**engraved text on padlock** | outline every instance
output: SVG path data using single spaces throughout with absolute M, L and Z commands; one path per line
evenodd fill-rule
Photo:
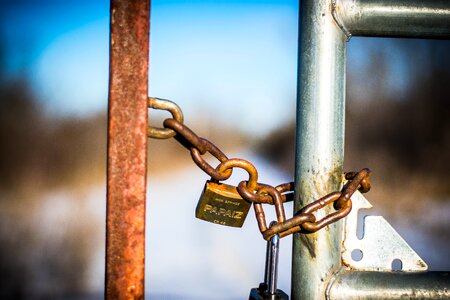
M 242 199 L 237 191 L 236 187 L 230 185 L 217 183 L 211 181 L 207 181 L 197 206 L 196 211 L 196 217 L 203 220 L 217 224 L 234 227 L 242 227 L 249 210 L 251 203 Z

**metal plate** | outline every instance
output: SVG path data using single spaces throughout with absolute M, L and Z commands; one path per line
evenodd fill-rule
M 344 237 L 342 257 L 343 264 L 353 269 L 361 270 L 380 271 L 426 271 L 428 266 L 395 230 L 382 216 L 365 216 L 363 222 L 363 236 L 360 240 L 357 235 L 358 217 L 359 210 L 371 208 L 372 204 L 358 191 L 352 197 L 353 208 L 351 212 L 344 221 Z M 352 252 L 356 251 L 352 259 Z M 360 257 L 355 257 L 358 252 Z

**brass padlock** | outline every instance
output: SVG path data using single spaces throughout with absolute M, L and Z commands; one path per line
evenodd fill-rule
M 230 185 L 217 183 L 211 181 L 207 181 L 196 208 L 196 217 L 203 220 L 217 224 L 234 227 L 242 227 L 251 205 L 251 203 L 243 199 L 242 198 L 237 191 L 236 187 Z

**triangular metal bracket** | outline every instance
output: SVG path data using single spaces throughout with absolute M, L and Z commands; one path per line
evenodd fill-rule
M 359 210 L 371 208 L 372 204 L 357 190 L 352 197 L 352 211 L 344 220 L 344 235 L 342 259 L 344 265 L 356 270 L 377 271 L 426 271 L 428 266 L 406 242 L 382 216 L 365 216 L 363 222 L 363 236 L 360 240 L 357 235 L 358 218 Z

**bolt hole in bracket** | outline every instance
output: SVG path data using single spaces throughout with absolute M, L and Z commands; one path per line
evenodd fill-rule
M 369 209 L 373 205 L 358 191 L 351 197 L 353 207 L 351 212 L 344 220 L 344 240 L 343 245 L 342 260 L 344 264 L 352 269 L 366 271 L 409 271 L 413 272 L 424 271 L 428 269 L 427 265 L 407 243 L 382 216 L 365 216 L 361 225 L 363 226 L 363 235 L 361 239 L 357 237 L 358 223 L 358 214 L 361 209 Z

